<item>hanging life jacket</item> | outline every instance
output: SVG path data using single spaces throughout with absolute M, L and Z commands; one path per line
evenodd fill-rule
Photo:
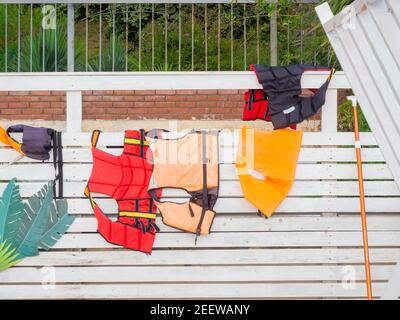
M 236 167 L 244 197 L 256 207 L 259 211 L 267 217 L 271 216 L 282 201 L 286 198 L 294 181 L 296 168 L 302 140 L 302 132 L 288 128 L 271 131 L 263 131 L 243 127 L 241 133 L 236 162 Z
M 0 141 L 7 145 L 11 146 L 14 149 L 21 154 L 35 160 L 44 161 L 49 159 L 51 149 L 53 149 L 53 163 L 55 171 L 54 188 L 54 195 L 57 195 L 56 190 L 56 181 L 58 181 L 58 195 L 56 198 L 63 198 L 63 167 L 62 144 L 62 140 L 61 133 L 51 128 L 35 127 L 20 124 L 12 126 L 8 127 L 6 131 L 0 127 Z M 10 133 L 22 133 L 22 143 L 18 142 L 10 136 Z
M 218 131 L 202 132 L 193 130 L 182 137 L 174 139 L 165 138 L 165 130 L 152 130 L 147 133 L 148 138 L 154 140 L 151 144 L 154 160 L 154 167 L 149 186 L 149 193 L 155 201 L 162 217 L 163 223 L 177 229 L 196 234 L 209 234 L 213 220 L 216 214 L 213 208 L 218 197 L 219 179 L 218 146 Z M 182 203 L 167 201 L 161 201 L 156 192 L 168 188 L 183 189 L 191 196 L 189 201 Z
M 152 171 L 151 154 L 145 136 L 144 130 L 129 130 L 125 132 L 123 153 L 117 157 L 101 150 L 96 147 L 101 131 L 95 130 L 92 135 L 92 147 L 93 165 L 92 172 L 85 190 L 85 194 L 90 200 L 98 225 L 98 231 L 108 242 L 128 248 L 150 254 L 154 243 L 155 235 L 159 230 L 155 223 L 156 215 L 156 207 L 153 200 L 149 195 L 147 190 Z M 92 192 L 104 194 L 110 196 L 116 200 L 118 205 L 118 221 L 112 221 L 101 209 L 93 199 Z
M 252 120 L 261 119 L 267 121 L 271 121 L 275 129 L 290 127 L 296 129 L 295 125 L 316 114 L 325 103 L 326 92 L 335 70 L 327 68 L 308 65 L 294 65 L 274 67 L 269 67 L 258 64 L 250 65 L 251 70 L 255 71 L 259 83 L 263 86 L 263 90 L 248 90 L 245 94 L 245 105 L 243 115 L 243 120 Z M 301 97 L 302 90 L 301 85 L 301 77 L 305 71 L 331 71 L 327 80 L 318 90 L 314 91 L 314 95 L 310 97 Z

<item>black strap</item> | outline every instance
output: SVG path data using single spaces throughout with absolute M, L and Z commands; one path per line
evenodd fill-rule
M 61 198 L 63 198 L 63 163 L 62 138 L 62 134 L 61 132 L 57 132 L 57 144 L 58 164 L 58 180 L 59 192 L 58 196 Z
M 143 129 L 140 129 L 140 157 L 144 158 L 144 135 L 145 133 Z
M 200 218 L 199 223 L 196 230 L 196 236 L 200 236 L 202 222 L 203 222 L 206 211 L 208 208 L 208 200 L 207 179 L 207 157 L 206 153 L 207 149 L 206 140 L 206 132 L 202 130 L 202 155 L 203 181 L 202 204 L 202 212 Z
M 251 89 L 249 93 L 250 93 L 249 97 L 248 106 L 248 111 L 251 111 L 252 109 L 253 101 L 254 103 L 255 90 Z
M 61 132 L 60 132 L 54 130 L 50 131 L 49 132 L 52 139 L 53 145 L 53 164 L 55 171 L 55 177 L 54 181 L 53 186 L 54 197 L 59 198 L 63 198 L 63 165 L 62 142 L 62 137 Z M 57 195 L 56 189 L 56 185 L 58 181 L 58 193 Z

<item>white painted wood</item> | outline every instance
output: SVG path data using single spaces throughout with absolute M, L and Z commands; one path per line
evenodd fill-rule
M 357 180 L 357 171 L 356 164 L 337 164 L 334 163 L 330 164 L 298 164 L 295 177 L 298 180 L 317 180 L 322 179 L 327 180 L 348 179 Z M 9 180 L 15 177 L 21 180 L 25 180 L 27 176 L 33 181 L 44 181 L 53 179 L 54 175 L 54 167 L 49 164 L 44 164 L 38 163 L 34 165 L 23 163 L 17 166 L 10 166 L 7 171 L 2 171 L 2 178 Z M 89 178 L 92 166 L 91 164 L 64 164 L 64 179 L 68 181 L 84 181 Z M 369 179 L 392 180 L 393 177 L 386 164 L 376 164 L 370 163 L 363 165 L 364 179 Z M 237 180 L 236 167 L 232 164 L 220 164 L 220 176 L 221 180 Z M 33 167 L 36 170 L 32 171 Z
M 237 232 L 219 232 L 211 233 L 206 236 L 199 236 L 195 245 L 195 235 L 186 233 L 161 233 L 157 235 L 154 246 L 155 249 L 164 248 L 216 248 L 220 247 L 231 248 L 259 248 L 266 247 L 270 248 L 279 247 L 305 247 L 309 246 L 324 247 L 362 247 L 362 236 L 361 231 L 357 232 L 291 232 L 289 237 L 287 232 L 241 232 L 239 237 Z M 54 249 L 72 249 L 83 248 L 90 249 L 115 248 L 119 247 L 104 241 L 103 237 L 97 233 L 91 234 L 72 234 L 70 233 L 65 235 L 55 244 Z M 377 231 L 369 233 L 369 242 L 371 247 L 380 246 L 396 247 L 400 246 L 400 231 Z
M 303 135 L 302 146 L 354 146 L 354 134 L 347 132 L 334 133 L 310 132 L 305 132 Z M 90 147 L 90 141 L 91 133 L 63 133 L 63 146 L 68 147 Z M 103 132 L 100 137 L 98 143 L 98 147 L 111 146 L 122 146 L 124 132 Z M 225 129 L 220 132 L 219 141 L 221 147 L 225 147 L 237 146 L 239 139 L 239 134 L 240 130 L 233 130 Z M 360 138 L 363 146 L 377 146 L 377 143 L 372 133 L 364 133 L 360 133 Z M 132 130 L 141 128 L 130 127 Z
M 297 180 L 294 184 L 289 194 L 290 197 L 297 196 L 295 197 L 304 196 L 310 197 L 329 196 L 359 196 L 358 181 L 303 181 Z M 364 181 L 364 187 L 366 196 L 400 196 L 400 192 L 395 182 L 390 180 L 383 181 Z M 220 181 L 220 188 L 219 197 L 225 198 L 228 197 L 242 197 L 243 193 L 239 181 L 232 180 Z M 64 197 L 71 198 L 82 197 L 82 193 L 86 185 L 86 181 L 78 182 L 64 182 Z M 28 197 L 35 193 L 43 186 L 43 182 L 19 182 L 21 196 L 24 198 Z M 186 193 L 181 190 L 171 189 L 166 189 L 163 194 L 168 197 L 187 197 Z M 1 181 L 0 186 L 0 194 L 5 188 L 7 183 Z M 97 197 L 107 197 L 98 193 Z
M 400 289 L 399 291 L 400 285 L 400 259 L 397 259 L 397 264 L 394 269 L 388 282 L 383 294 L 381 298 L 384 300 L 395 300 L 400 299 Z
M 386 1 L 381 0 L 370 3 L 364 0 L 359 0 L 353 4 L 359 14 L 352 21 L 354 27 L 349 27 L 346 23 L 342 13 L 329 20 L 332 14 L 328 5 L 318 7 L 317 12 L 339 60 L 359 101 L 368 122 L 378 141 L 387 162 L 390 167 L 396 181 L 400 186 L 400 113 L 399 109 L 400 97 L 397 86 L 400 78 L 400 43 L 396 40 L 400 30 L 398 23 L 399 16 L 394 15 L 398 12 L 399 2 L 391 2 L 391 6 L 398 10 L 388 10 Z
M 323 133 L 328 132 L 337 132 L 337 122 L 338 100 L 338 93 L 336 89 L 328 89 L 326 95 L 326 102 L 324 106 L 322 107 L 321 112 L 321 130 Z
M 364 264 L 363 251 L 358 248 L 285 248 L 269 248 L 239 249 L 203 249 L 199 250 L 183 249 L 155 250 L 153 254 L 148 256 L 141 253 L 129 250 L 112 250 L 104 248 L 96 251 L 55 251 L 41 252 L 39 256 L 24 258 L 16 267 L 66 266 L 134 266 L 159 265 L 163 266 L 180 265 L 277 265 L 301 265 L 304 269 L 310 264 Z M 372 264 L 395 264 L 399 248 L 384 247 L 386 248 L 370 248 L 370 257 Z
M 266 221 L 259 216 L 246 214 L 248 215 L 220 215 L 215 218 L 212 228 L 213 232 L 236 232 L 251 231 L 255 232 L 260 231 L 280 232 L 287 231 L 302 231 L 306 232 L 311 231 L 360 231 L 360 219 L 358 215 L 352 215 L 329 217 L 313 216 L 304 216 L 298 215 L 294 216 L 281 214 L 273 216 L 270 220 Z M 369 214 L 368 219 L 368 229 L 370 232 L 375 231 L 400 231 L 400 216 L 391 214 L 381 215 L 383 214 Z M 95 233 L 97 230 L 97 220 L 93 217 L 77 217 L 71 226 L 68 230 L 69 233 Z M 157 221 L 161 232 L 177 232 L 177 230 L 165 225 L 158 219 Z M 115 214 L 110 219 L 116 219 Z
M 67 132 L 82 132 L 82 91 L 67 91 L 66 96 L 66 114 Z
M 178 90 L 193 89 L 197 90 L 208 89 L 257 89 L 262 88 L 253 72 L 220 72 L 210 71 L 202 72 L 79 72 L 69 73 L 65 72 L 49 73 L 0 73 L 0 91 L 32 91 L 30 90 L 55 91 L 116 90 Z M 306 72 L 302 78 L 302 87 L 315 89 L 320 87 L 326 80 L 328 72 Z M 347 79 L 343 72 L 337 72 L 331 82 L 330 88 L 335 89 L 341 89 L 350 88 Z
M 149 299 L 166 298 L 174 299 L 213 298 L 227 298 L 231 297 L 247 299 L 284 298 L 316 298 L 320 297 L 335 298 L 339 297 L 360 298 L 365 298 L 365 289 L 363 284 L 356 284 L 354 289 L 345 289 L 343 285 L 339 283 L 249 283 L 219 284 L 200 284 L 170 284 L 163 286 L 159 284 L 148 284 L 144 285 L 136 284 L 99 284 L 87 286 L 83 285 L 58 285 L 51 289 L 38 285 L 20 286 L 22 285 L 4 285 L 0 286 L 0 299 L 87 299 L 91 298 L 104 299 L 105 295 L 108 299 L 135 298 L 145 298 Z M 376 297 L 380 296 L 385 285 L 381 283 L 373 283 L 373 292 Z
M 299 198 L 289 197 L 284 200 L 274 213 L 312 213 L 331 212 L 352 213 L 359 212 L 359 200 L 357 197 L 351 198 Z M 246 213 L 256 213 L 257 209 L 244 198 L 219 198 L 214 208 L 216 212 L 221 213 L 237 214 Z M 388 213 L 395 213 L 399 211 L 400 203 L 400 198 L 385 198 L 380 197 L 378 198 L 370 197 L 366 199 L 367 211 L 373 213 L 385 212 Z M 71 214 L 93 214 L 89 201 L 86 199 L 68 199 L 69 210 Z M 100 198 L 95 200 L 103 210 L 108 213 L 117 213 L 117 207 L 115 201 L 111 199 Z M 164 200 L 183 202 L 188 199 L 164 197 Z
M 341 281 L 344 277 L 342 272 L 346 269 L 342 266 L 315 266 L 311 265 L 301 269 L 297 266 L 229 266 L 229 273 L 226 266 L 207 266 L 207 273 L 204 272 L 204 266 L 165 266 L 161 268 L 152 266 L 140 267 L 136 266 L 98 267 L 54 267 L 56 284 L 69 283 L 125 283 L 180 283 L 189 282 L 204 283 L 227 282 L 271 282 L 287 281 L 294 282 L 317 281 Z M 39 284 L 43 281 L 43 270 L 24 267 L 15 267 L 0 273 L 0 284 L 24 283 Z M 376 281 L 387 281 L 395 267 L 382 265 L 372 268 L 371 277 Z M 365 281 L 363 265 L 352 266 L 355 276 L 355 281 Z
M 355 153 L 354 148 L 313 147 L 301 148 L 298 163 L 329 162 L 355 162 Z M 92 163 L 92 156 L 90 148 L 74 148 L 64 148 L 63 153 L 63 159 L 64 163 Z M 363 162 L 385 162 L 382 154 L 379 148 L 362 148 L 362 156 Z M 220 147 L 220 163 L 232 164 L 236 162 L 237 147 L 233 146 L 234 147 Z M 16 151 L 9 148 L 2 148 L 0 151 L 0 162 L 5 164 L 15 159 L 16 155 Z M 123 151 L 122 147 L 120 148 L 110 148 L 100 147 L 100 149 L 114 155 L 120 155 Z M 17 163 L 32 163 L 32 165 L 37 164 L 38 162 L 28 157 L 24 157 Z M 49 160 L 44 163 L 52 163 L 53 155 L 51 154 Z

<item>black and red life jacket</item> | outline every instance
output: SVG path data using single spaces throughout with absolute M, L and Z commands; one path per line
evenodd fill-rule
M 272 121 L 274 129 L 289 127 L 296 128 L 295 125 L 316 114 L 325 103 L 326 92 L 335 69 L 326 68 L 309 65 L 295 65 L 272 67 L 268 67 L 264 65 L 255 64 L 250 66 L 251 70 L 255 71 L 257 78 L 263 89 L 255 90 L 248 90 L 245 94 L 245 105 L 243 115 L 243 120 L 252 120 L 261 119 L 267 121 Z M 329 71 L 331 72 L 326 82 L 318 89 L 314 91 L 314 95 L 310 97 L 301 97 L 302 90 L 301 85 L 301 77 L 305 71 Z
M 147 191 L 153 168 L 151 151 L 145 138 L 145 130 L 129 130 L 125 132 L 123 153 L 117 157 L 96 148 L 100 133 L 97 129 L 92 135 L 92 147 L 93 165 L 92 172 L 85 190 L 85 195 L 90 199 L 93 210 L 98 223 L 98 232 L 109 242 L 131 249 L 151 254 L 156 232 L 159 228 L 155 225 L 156 211 L 156 206 L 153 200 L 149 195 Z M 107 216 L 103 212 L 91 195 L 92 192 L 100 193 L 108 195 L 115 199 L 118 205 L 118 221 L 113 221 Z

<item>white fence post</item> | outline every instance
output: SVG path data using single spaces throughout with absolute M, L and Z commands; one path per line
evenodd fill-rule
M 328 89 L 327 91 L 326 98 L 326 102 L 324 106 L 322 107 L 321 124 L 321 131 L 324 132 L 337 132 L 337 125 L 338 97 L 338 93 L 337 89 Z
M 67 91 L 66 96 L 67 103 L 66 110 L 66 132 L 82 132 L 82 91 Z
M 75 23 L 74 8 L 75 10 L 74 4 L 70 3 L 67 6 L 67 68 L 68 72 L 74 72 L 74 64 L 75 52 L 74 47 L 75 49 L 74 41 Z

